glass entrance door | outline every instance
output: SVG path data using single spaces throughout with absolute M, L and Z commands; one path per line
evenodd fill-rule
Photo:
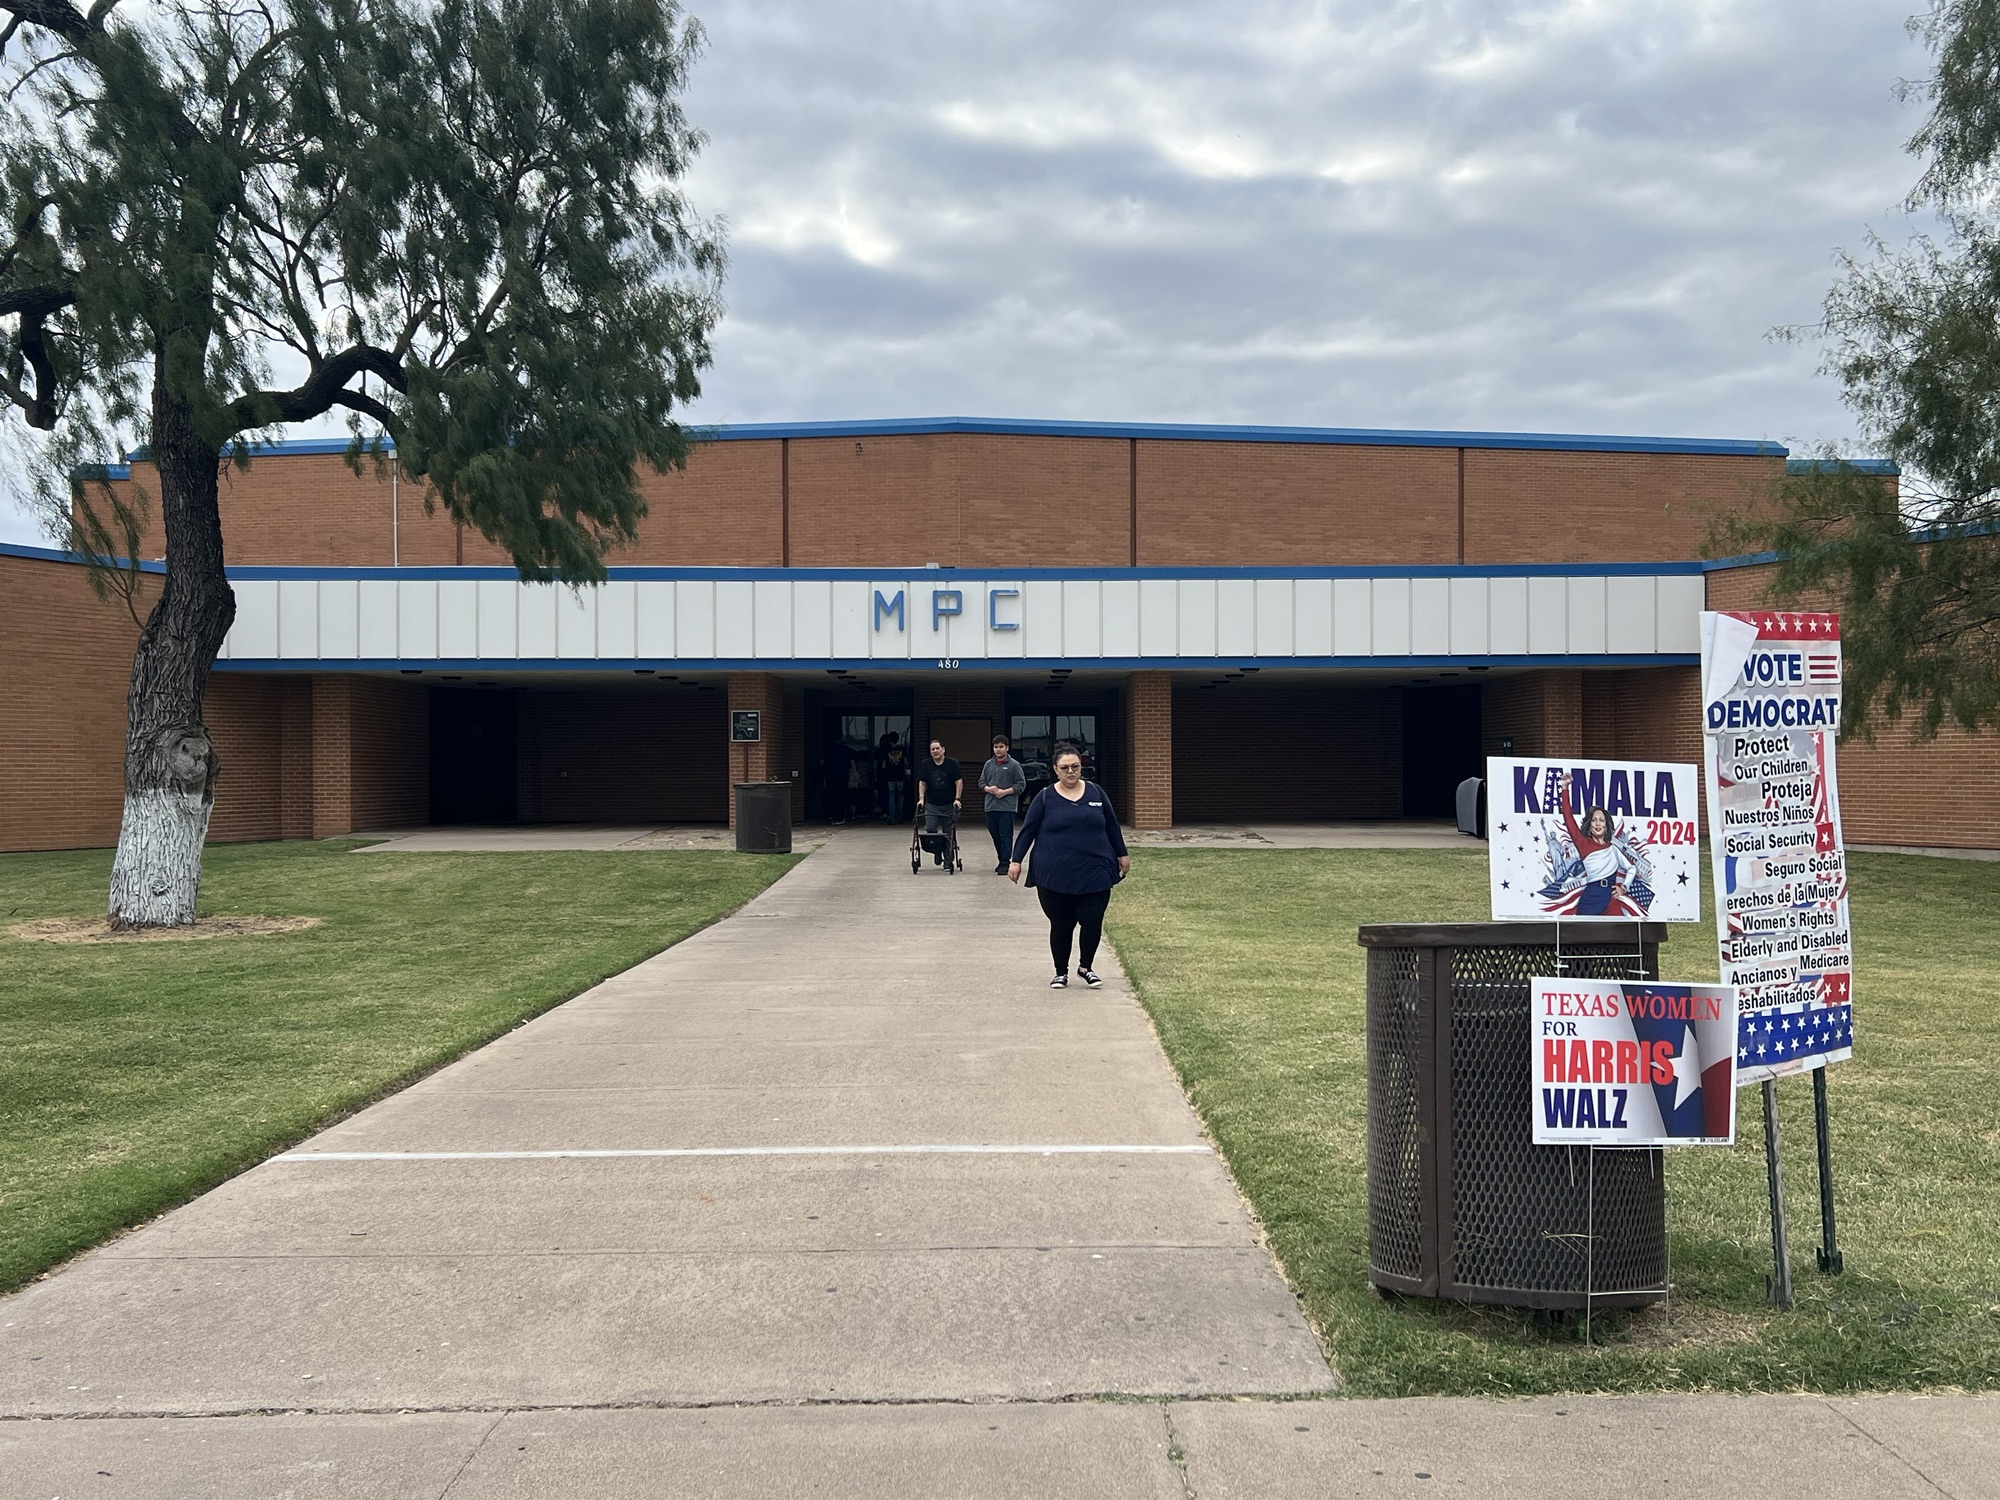
M 1082 755 L 1086 780 L 1098 780 L 1098 715 L 1090 714 L 1019 714 L 1011 716 L 1009 733 L 1013 755 L 1021 761 L 1028 781 L 1027 802 L 1053 781 L 1051 765 L 1056 745 L 1065 743 L 1075 746 Z
M 899 821 L 908 816 L 913 794 L 909 789 L 911 716 L 904 714 L 870 715 L 830 712 L 822 772 L 822 815 L 833 822 L 882 818 Z

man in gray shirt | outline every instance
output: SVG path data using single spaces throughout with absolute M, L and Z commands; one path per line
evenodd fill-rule
M 996 737 L 992 743 L 992 756 L 982 768 L 980 781 L 984 797 L 985 819 L 996 849 L 997 862 L 994 873 L 1005 876 L 1008 869 L 1016 820 L 1019 815 L 1026 786 L 1026 776 L 1021 764 L 1011 757 L 1009 741 L 1004 737 Z

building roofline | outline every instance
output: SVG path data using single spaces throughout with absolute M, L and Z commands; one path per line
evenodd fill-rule
M 1059 421 L 950 416 L 945 417 L 723 424 L 684 424 L 695 442 L 715 442 L 958 434 L 1168 441 L 1667 454 L 1748 457 L 1788 457 L 1789 451 L 1783 444 L 1761 439 L 1684 438 L 1651 436 L 1253 425 Z M 252 455 L 312 456 L 346 454 L 352 440 L 343 437 L 286 439 L 251 446 Z M 383 451 L 394 451 L 394 441 L 383 436 Z M 1856 467 L 1882 461 L 1861 460 Z M 143 460 L 144 448 L 132 455 Z

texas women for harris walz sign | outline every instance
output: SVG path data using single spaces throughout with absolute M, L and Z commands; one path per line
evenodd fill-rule
M 1692 765 L 1622 761 L 1494 758 L 1487 761 L 1489 858 L 1492 915 L 1495 920 L 1622 920 L 1697 921 L 1700 914 L 1696 771 Z
M 1587 1145 L 1613 1147 L 1732 1144 L 1735 1130 L 1736 992 L 1724 986 L 1567 978 L 1534 979 L 1532 1058 L 1533 1142 L 1538 1145 Z
M 1703 613 L 1701 620 L 1705 768 L 1722 979 L 1740 992 L 1739 1081 L 1749 1083 L 1848 1059 L 1852 1050 L 1852 938 L 1837 779 L 1837 731 L 1842 687 L 1839 616 L 1807 612 Z

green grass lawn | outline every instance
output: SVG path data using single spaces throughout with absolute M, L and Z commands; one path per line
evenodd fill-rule
M 1538 1327 L 1530 1314 L 1377 1297 L 1366 1286 L 1364 963 L 1355 928 L 1376 920 L 1482 920 L 1488 915 L 1484 851 L 1141 851 L 1111 907 L 1110 934 L 1188 1090 L 1260 1217 L 1350 1395 L 1661 1389 L 1850 1389 L 2000 1385 L 2000 1035 L 1991 1018 L 2000 990 L 2000 864 L 1875 855 L 1851 855 L 1857 969 L 1855 1058 L 1830 1077 L 1843 1276 L 1821 1277 L 1812 1260 L 1819 1227 L 1809 1080 L 1780 1082 L 1797 1304 L 1785 1313 L 1764 1300 L 1771 1249 L 1757 1090 L 1740 1093 L 1737 1147 L 1668 1153 L 1673 1313 L 1598 1314 L 1590 1347 L 1575 1326 Z M 1718 974 L 1711 911 L 1701 926 L 1675 925 L 1660 958 L 1664 977 L 1713 981 Z
M 793 857 L 689 852 L 353 855 L 349 844 L 292 843 L 209 848 L 200 910 L 205 914 L 318 915 L 324 925 L 297 934 L 106 946 L 19 941 L 3 930 L 33 918 L 101 914 L 108 880 L 108 851 L 0 856 L 0 1291 L 196 1194 L 322 1126 L 703 927 L 743 903 L 790 867 Z

